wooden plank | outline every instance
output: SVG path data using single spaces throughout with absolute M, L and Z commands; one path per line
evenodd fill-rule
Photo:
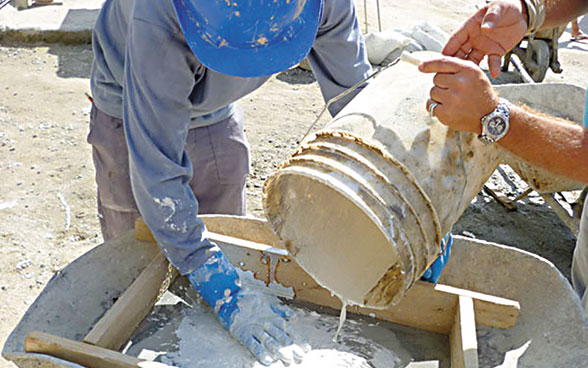
M 217 215 L 201 215 L 200 217 L 204 222 L 208 231 L 222 235 L 226 235 L 272 246 L 273 247 L 287 249 L 280 238 L 276 235 L 268 224 L 267 220 L 258 218 L 237 216 Z
M 50 355 L 64 360 L 91 368 L 118 368 L 157 367 L 161 368 L 168 367 L 172 368 L 167 365 L 143 360 L 114 351 L 85 343 L 72 340 L 37 331 L 33 331 L 28 334 L 25 339 L 25 351 L 31 353 L 38 353 Z
M 224 235 L 267 245 L 278 248 L 286 249 L 281 240 L 275 235 L 265 220 L 249 217 L 218 215 L 202 215 L 200 217 L 204 222 L 208 231 L 212 234 Z M 152 234 L 142 218 L 138 218 L 135 223 L 135 236 L 137 240 L 155 242 Z
M 519 313 L 520 307 L 518 302 L 444 285 L 435 285 L 425 282 L 417 281 L 407 292 L 403 299 L 395 306 L 389 309 L 379 310 L 354 306 L 349 308 L 349 312 L 367 315 L 373 315 L 377 318 L 429 331 L 448 334 L 452 328 L 454 317 L 454 311 L 460 295 L 465 295 L 473 298 L 478 323 L 491 327 L 504 328 L 510 328 L 514 326 Z M 237 241 L 236 244 L 217 240 L 224 253 L 233 264 L 245 270 L 252 271 L 256 278 L 267 283 L 273 280 L 286 287 L 293 287 L 296 300 L 337 309 L 341 309 L 341 302 L 327 290 L 318 285 L 316 281 L 311 277 L 290 257 L 286 255 L 283 250 L 269 247 L 261 251 L 259 245 L 246 247 L 250 242 Z M 275 258 L 273 269 L 267 258 Z M 232 240 L 233 238 L 225 236 L 224 240 Z M 273 270 L 274 274 L 269 274 Z
M 135 236 L 135 239 L 140 241 L 155 242 L 155 240 L 150 230 L 142 218 L 141 219 L 140 217 L 136 219 L 135 224 L 134 232 Z
M 460 295 L 458 303 L 456 307 L 454 324 L 450 333 L 450 344 L 451 368 L 478 368 L 478 349 L 476 331 L 476 322 L 473 297 Z
M 451 331 L 454 320 L 454 313 L 460 294 L 474 298 L 474 307 L 478 323 L 490 327 L 513 328 L 519 315 L 520 307 L 519 302 L 444 285 L 438 285 L 417 281 L 406 293 L 402 300 L 394 307 L 384 310 L 379 310 L 354 306 L 348 308 L 348 312 L 366 315 L 373 315 L 377 318 L 424 330 L 447 334 Z M 273 280 L 285 286 L 293 288 L 296 300 L 337 309 L 341 308 L 340 300 L 332 296 L 330 292 L 322 287 L 311 277 L 288 255 L 287 251 L 256 242 L 210 232 L 207 235 L 218 244 L 231 262 L 242 269 L 253 272 L 256 278 L 269 284 Z M 142 221 L 137 223 L 136 232 L 139 240 L 154 241 L 148 229 Z M 272 262 L 267 258 L 274 258 L 275 268 L 271 266 Z M 247 218 L 240 218 L 245 223 L 251 220 Z
M 516 301 L 511 300 L 495 296 L 458 288 L 447 285 L 437 284 L 434 290 L 450 294 L 472 297 L 474 304 L 474 309 L 476 313 L 477 321 L 479 324 L 490 327 L 507 328 L 505 329 L 514 328 L 520 312 L 520 304 Z
M 169 263 L 163 253 L 159 253 L 145 269 L 98 322 L 94 326 L 84 339 L 84 342 L 109 349 L 118 350 L 128 341 L 134 331 L 151 310 L 155 303 L 163 282 L 167 275 Z

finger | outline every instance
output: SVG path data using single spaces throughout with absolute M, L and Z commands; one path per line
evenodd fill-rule
M 468 39 L 468 33 L 466 28 L 462 27 L 450 38 L 445 46 L 442 51 L 442 54 L 448 56 L 458 56 L 457 53 L 462 50 L 462 46 Z
M 467 55 L 470 53 L 473 47 L 472 43 L 469 40 L 463 44 L 460 48 L 460 52 L 461 51 Z
M 237 337 L 237 338 L 255 357 L 259 362 L 265 366 L 271 365 L 275 360 L 263 345 L 248 331 L 244 331 L 244 332 Z
M 281 348 L 280 353 L 292 359 L 297 363 L 300 363 L 304 359 L 305 353 L 301 347 L 295 344 Z
M 287 306 L 280 303 L 271 303 L 270 306 L 273 312 L 280 316 L 280 317 L 288 319 L 294 317 L 295 313 L 293 309 L 292 309 Z
M 467 68 L 463 60 L 455 58 L 445 57 L 443 58 L 435 59 L 422 62 L 419 66 L 419 71 L 426 73 L 457 73 Z
M 282 324 L 283 320 L 281 321 L 275 321 L 264 326 L 266 333 L 276 340 L 281 347 L 282 354 L 285 354 L 298 362 L 301 361 L 305 354 L 310 350 L 310 346 L 305 339 L 291 331 L 287 324 Z
M 454 77 L 450 74 L 444 73 L 439 73 L 434 76 L 433 81 L 434 85 L 440 88 L 447 89 L 450 85 L 450 83 L 453 78 Z
M 307 353 L 311 350 L 311 346 L 305 337 L 293 331 L 289 324 L 282 320 L 274 320 L 272 326 L 265 329 L 280 341 L 279 339 L 283 339 L 282 341 L 284 345 L 294 344 L 302 349 L 303 353 Z M 284 339 L 283 335 L 280 333 L 285 333 L 288 340 Z M 292 341 L 291 343 L 288 341 Z
M 466 59 L 468 54 L 466 53 L 468 52 L 466 52 L 461 49 L 459 49 L 455 55 L 455 57 L 462 59 Z
M 437 87 L 433 87 L 430 91 L 430 95 L 431 99 L 440 104 L 442 104 L 447 101 L 448 101 L 449 90 L 442 88 Z
M 477 49 L 475 49 L 471 51 L 467 58 L 467 60 L 469 60 L 473 62 L 477 65 L 481 64 L 480 63 L 483 59 L 485 55 L 483 52 Z
M 488 56 L 488 62 L 490 73 L 493 79 L 494 78 L 498 77 L 500 73 L 501 67 L 501 57 L 498 55 L 493 54 Z
M 489 30 L 487 29 L 495 28 L 500 22 L 502 20 L 504 8 L 502 3 L 491 3 L 488 7 L 486 12 L 482 20 L 481 28 Z
M 439 104 L 438 102 L 430 98 L 430 99 L 427 100 L 426 104 L 426 108 L 427 112 L 430 112 L 431 106 L 431 105 L 436 104 L 435 110 Z
M 441 53 L 448 56 L 457 56 L 458 50 L 462 49 L 462 46 L 468 41 L 470 37 L 472 32 L 474 32 L 484 15 L 486 9 L 482 8 L 477 12 L 458 29 L 450 38 Z M 466 50 L 466 53 L 470 50 Z
M 446 107 L 442 104 L 434 100 L 430 99 L 428 99 L 426 106 L 428 112 L 431 105 L 431 104 L 436 103 L 437 103 L 437 105 L 434 110 L 433 112 L 435 117 L 437 118 L 443 123 L 441 116 L 445 117 L 445 111 Z
M 293 352 L 289 350 L 285 350 L 283 346 L 278 343 L 274 338 L 264 331 L 263 330 L 261 338 L 262 343 L 265 347 L 273 356 L 273 357 L 278 359 L 285 363 L 285 365 L 290 365 L 294 360 L 294 356 Z
M 273 322 L 268 322 L 264 324 L 264 330 L 278 342 L 282 346 L 286 346 L 294 344 L 294 340 L 288 332 L 290 332 L 288 327 L 286 323 L 283 324 L 279 321 L 275 321 Z

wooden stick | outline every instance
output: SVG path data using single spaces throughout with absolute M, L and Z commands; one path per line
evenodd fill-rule
M 412 55 L 408 52 L 407 51 L 403 51 L 401 54 L 400 59 L 405 62 L 409 63 L 413 65 L 418 66 L 421 64 L 422 60 L 421 60 L 416 57 Z
M 94 326 L 84 339 L 85 343 L 91 344 L 109 349 L 118 350 L 128 341 L 132 334 L 138 326 L 149 313 L 153 307 L 157 299 L 161 286 L 167 275 L 169 263 L 163 253 L 159 253 L 138 277 L 98 322 Z
M 472 298 L 468 296 L 459 296 L 459 300 L 455 312 L 455 320 L 450 335 L 451 368 L 478 368 L 478 350 L 476 331 L 476 324 L 474 307 L 474 303 Z
M 25 339 L 25 351 L 31 353 L 39 353 L 49 355 L 91 368 L 134 368 L 141 367 L 146 368 L 151 367 L 165 368 L 163 367 L 173 368 L 165 364 L 147 361 L 143 360 L 114 351 L 85 343 L 72 340 L 37 331 L 33 331 L 28 334 Z

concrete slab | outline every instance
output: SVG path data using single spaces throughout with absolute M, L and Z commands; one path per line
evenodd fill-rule
M 75 43 L 89 43 L 91 39 L 91 32 L 104 0 L 55 0 L 49 5 L 40 5 L 31 0 L 29 0 L 27 9 L 17 10 L 14 2 L 0 9 L 0 42 L 52 42 Z

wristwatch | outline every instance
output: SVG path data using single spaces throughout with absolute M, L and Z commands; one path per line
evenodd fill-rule
M 478 137 L 485 144 L 495 143 L 506 135 L 509 129 L 509 120 L 511 104 L 506 99 L 500 98 L 497 107 L 489 114 L 481 118 L 482 132 Z

